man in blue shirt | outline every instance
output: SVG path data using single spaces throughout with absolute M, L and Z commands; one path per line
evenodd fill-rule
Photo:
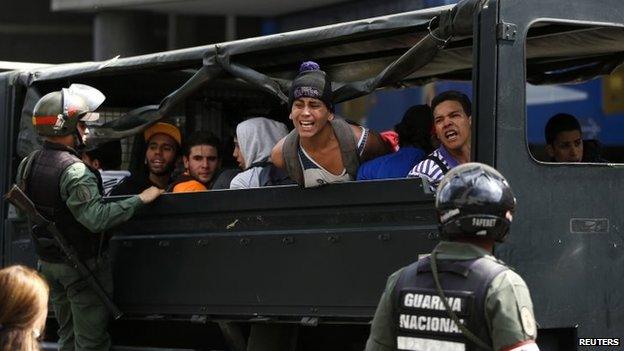
M 393 128 L 399 136 L 399 143 L 400 149 L 395 153 L 388 154 L 369 161 L 361 165 L 358 171 L 357 180 L 385 179 L 390 178 L 404 178 L 415 164 L 419 163 L 424 157 L 432 151 L 431 134 L 433 119 L 430 107 L 426 105 L 414 105 L 407 110 L 400 123 Z

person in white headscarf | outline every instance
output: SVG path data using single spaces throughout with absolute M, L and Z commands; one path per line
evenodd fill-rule
M 288 131 L 286 127 L 283 123 L 263 117 L 255 117 L 244 121 L 238 124 L 236 129 L 235 148 L 233 154 L 243 172 L 234 177 L 230 184 L 230 189 L 238 189 L 260 187 L 269 185 L 290 184 L 292 183 L 284 172 L 274 166 L 270 158 L 272 149 L 279 140 L 287 135 Z

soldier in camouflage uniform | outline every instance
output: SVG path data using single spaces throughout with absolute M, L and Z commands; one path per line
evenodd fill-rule
M 486 165 L 475 163 L 467 163 L 451 170 L 444 178 L 437 189 L 436 206 L 443 241 L 438 244 L 430 255 L 392 274 L 389 278 L 373 319 L 371 331 L 366 347 L 367 351 L 406 350 L 449 351 L 492 350 L 499 351 L 539 351 L 535 341 L 537 332 L 532 303 L 528 287 L 520 276 L 491 255 L 495 241 L 503 242 L 508 232 L 515 206 L 515 199 L 507 182 L 499 172 Z
M 18 170 L 18 180 L 41 214 L 49 220 L 56 222 L 57 227 L 77 252 L 80 259 L 89 267 L 106 291 L 111 295 L 113 290 L 111 267 L 106 251 L 108 242 L 102 232 L 131 218 L 139 207 L 154 200 L 163 192 L 159 188 L 152 187 L 137 195 L 115 202 L 102 203 L 102 186 L 98 171 L 90 168 L 81 161 L 76 151 L 83 143 L 88 132 L 85 122 L 96 120 L 99 116 L 94 111 L 104 101 L 104 95 L 96 89 L 85 85 L 75 84 L 69 88 L 47 94 L 40 99 L 34 109 L 33 123 L 37 133 L 44 138 L 43 149 L 34 152 L 22 161 Z M 107 329 L 110 314 L 90 286 L 71 265 L 66 262 L 66 257 L 54 243 L 51 234 L 42 228 L 33 228 L 34 243 L 39 259 L 39 266 L 50 287 L 50 296 L 59 325 L 59 338 L 60 350 L 110 350 L 111 344 Z

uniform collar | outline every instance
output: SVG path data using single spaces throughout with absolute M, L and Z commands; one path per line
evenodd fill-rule
M 460 242 L 441 241 L 434 249 L 433 251 L 437 253 L 437 257 L 441 259 L 467 260 L 474 259 L 486 256 L 492 256 L 492 254 L 486 250 L 482 248 L 472 244 Z
M 62 144 L 56 143 L 46 140 L 43 144 L 43 148 L 48 149 L 63 151 L 65 151 L 69 152 L 78 157 L 79 156 L 76 150 L 72 148 Z
M 449 169 L 451 169 L 459 165 L 459 163 L 450 153 L 444 146 L 445 145 L 440 145 L 439 149 L 438 149 L 443 158 L 447 163 L 449 165 Z

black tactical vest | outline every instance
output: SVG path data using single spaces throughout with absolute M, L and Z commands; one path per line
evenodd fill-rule
M 426 257 L 406 267 L 402 272 L 393 291 L 394 313 L 395 348 L 399 350 L 415 350 L 480 351 L 481 349 L 464 337 L 461 331 L 447 313 L 443 301 L 436 291 L 430 264 L 430 257 Z M 469 330 L 487 344 L 493 345 L 485 318 L 485 300 L 488 288 L 493 278 L 508 268 L 504 265 L 487 258 L 480 258 L 473 260 L 437 260 L 440 283 L 451 309 Z
M 62 145 L 45 142 L 42 151 L 35 155 L 26 182 L 26 192 L 39 212 L 47 219 L 56 223 L 58 229 L 77 252 L 80 259 L 85 260 L 97 255 L 101 242 L 101 236 L 94 234 L 76 220 L 60 196 L 60 184 L 62 173 L 71 165 L 78 162 L 82 162 L 77 156 L 73 150 Z M 50 262 L 64 262 L 65 256 L 54 243 L 52 235 L 43 228 L 35 228 L 33 234 L 37 240 L 35 240 L 35 250 L 42 260 Z M 101 180 L 99 172 L 87 168 L 93 172 L 98 179 L 99 192 L 102 193 Z

